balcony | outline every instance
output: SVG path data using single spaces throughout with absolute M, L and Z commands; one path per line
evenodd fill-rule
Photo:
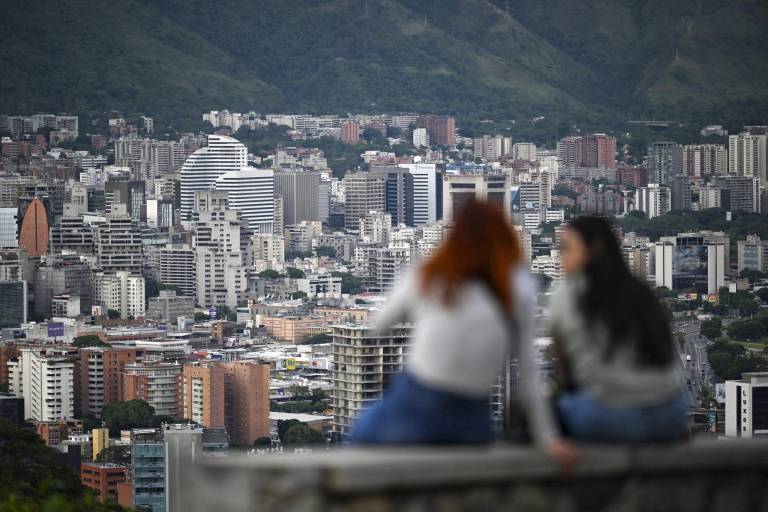
M 540 452 L 521 447 L 459 448 L 342 449 L 303 456 L 276 456 L 205 459 L 190 470 L 182 498 L 182 508 L 191 512 L 205 511 L 234 512 L 257 510 L 261 512 L 314 511 L 354 512 L 503 511 L 511 510 L 532 511 L 708 511 L 765 510 L 768 495 L 768 441 L 703 441 L 688 445 L 668 445 L 636 447 L 582 447 L 580 465 L 570 477 L 565 477 L 554 463 Z

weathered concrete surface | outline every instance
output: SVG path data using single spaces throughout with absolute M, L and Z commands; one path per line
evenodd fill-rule
M 659 511 L 682 512 L 691 511 L 732 512 L 742 510 L 768 512 L 768 442 L 745 441 L 719 442 L 712 441 L 692 444 L 633 447 L 582 447 L 580 467 L 567 478 L 553 462 L 540 452 L 521 447 L 342 449 L 318 452 L 304 456 L 267 456 L 244 458 L 215 458 L 204 461 L 191 471 L 183 506 L 191 512 L 232 512 L 249 511 L 270 512 L 309 511 L 332 512 L 453 512 L 519 510 L 524 511 Z

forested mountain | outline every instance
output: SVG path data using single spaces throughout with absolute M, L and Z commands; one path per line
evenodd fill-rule
M 265 111 L 345 112 L 350 111 L 423 111 L 453 113 L 466 118 L 523 119 L 543 115 L 568 120 L 644 118 L 706 120 L 737 119 L 744 122 L 768 113 L 768 4 L 759 0 L 223 0 L 122 0 L 118 2 L 83 0 L 5 0 L 0 25 L 0 112 L 69 111 L 87 112 L 108 109 L 198 118 L 201 111 L 214 108 Z

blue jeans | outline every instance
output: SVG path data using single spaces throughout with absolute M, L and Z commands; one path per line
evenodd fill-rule
M 383 400 L 370 408 L 363 411 L 350 433 L 348 440 L 354 444 L 484 444 L 491 441 L 492 433 L 489 401 L 485 399 L 475 399 L 432 388 L 419 382 L 409 373 L 405 372 L 398 376 L 384 396 Z
M 629 443 L 671 441 L 684 439 L 688 433 L 686 412 L 687 404 L 683 394 L 667 402 L 641 407 L 629 407 L 611 406 L 603 404 L 584 391 L 561 394 L 557 399 L 557 408 L 565 435 L 570 438 L 583 441 Z

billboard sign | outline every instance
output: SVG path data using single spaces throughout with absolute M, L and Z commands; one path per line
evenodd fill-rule
M 706 293 L 708 276 L 707 267 L 707 247 L 702 245 L 694 245 L 692 246 L 676 246 L 673 250 L 673 288 L 676 290 L 684 290 L 693 289 L 699 292 Z
M 60 322 L 48 322 L 47 329 L 48 337 L 64 337 L 64 323 Z
M 210 307 L 208 311 L 209 316 L 211 320 L 216 320 L 217 318 L 217 308 L 215 307 Z

